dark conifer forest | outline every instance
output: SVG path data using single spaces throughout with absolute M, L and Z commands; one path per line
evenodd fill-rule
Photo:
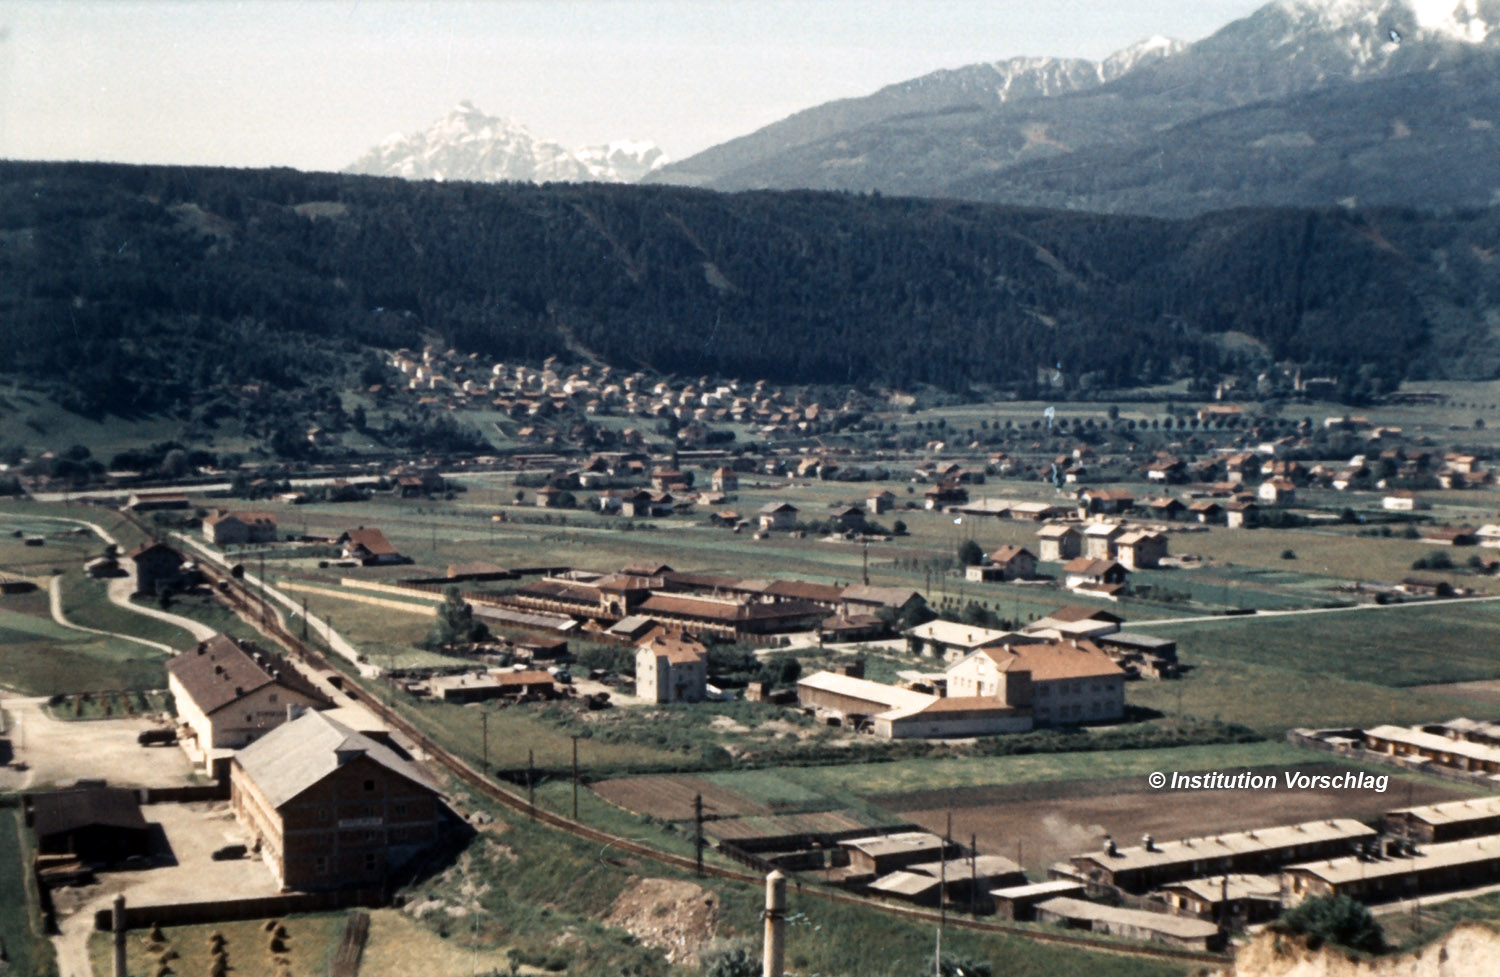
M 1494 376 L 1500 367 L 1500 215 L 1494 208 L 1439 214 L 1399 210 L 1240 210 L 1182 220 L 1094 215 L 935 200 L 808 192 L 722 193 L 670 187 L 445 184 L 302 172 L 82 164 L 0 163 L 0 310 L 9 344 L 9 370 L 53 385 L 66 405 L 85 413 L 155 411 L 215 385 L 259 382 L 287 388 L 357 375 L 362 350 L 439 342 L 464 351 L 534 361 L 552 354 L 665 372 L 903 388 L 998 389 L 1025 395 L 1054 368 L 1080 393 L 1208 375 L 1259 359 L 1336 377 L 1349 400 L 1377 395 L 1407 378 Z

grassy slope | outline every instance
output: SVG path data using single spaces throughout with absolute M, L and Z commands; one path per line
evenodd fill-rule
M 0 899 L 0 940 L 8 952 L 9 972 L 34 977 L 45 977 L 56 974 L 56 961 L 51 944 L 41 932 L 41 923 L 36 911 L 36 894 L 34 884 L 26 867 L 30 859 L 30 844 L 23 839 L 20 807 L 0 807 L 0 891 L 6 895 Z

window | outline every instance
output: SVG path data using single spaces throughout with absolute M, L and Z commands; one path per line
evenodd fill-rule
M 326 823 L 329 819 L 329 810 L 325 807 L 317 809 L 317 821 L 321 823 Z
M 406 814 L 406 805 L 403 803 L 393 804 L 392 813 L 394 817 L 404 817 Z
M 276 693 L 270 693 L 268 697 L 268 701 L 273 704 L 277 702 L 278 697 Z
M 366 779 L 363 784 L 363 789 L 367 792 L 373 792 L 375 789 L 375 781 L 372 779 Z
M 315 872 L 319 875 L 326 875 L 329 871 L 329 860 L 327 856 L 317 856 L 315 859 Z
M 375 853 L 367 853 L 365 856 L 365 871 L 374 871 L 377 866 L 377 859 Z

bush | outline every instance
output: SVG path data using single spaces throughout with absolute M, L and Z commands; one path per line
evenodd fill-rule
M 1281 559 L 1286 560 L 1293 560 L 1297 559 L 1295 552 L 1289 548 L 1283 550 L 1280 555 Z
M 1280 925 L 1289 932 L 1306 934 L 1313 949 L 1324 942 L 1363 952 L 1377 953 L 1385 949 L 1386 945 L 1380 924 L 1364 905 L 1344 895 L 1333 897 L 1317 897 L 1307 899 L 1282 915 Z

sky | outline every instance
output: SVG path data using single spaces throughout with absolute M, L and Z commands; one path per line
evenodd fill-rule
M 1260 7 L 1260 0 L 578 0 L 501 0 L 424 2 L 179 0 L 175 1 L 0 0 L 0 158 L 342 169 L 391 133 L 424 130 L 460 100 L 521 122 L 535 135 L 573 147 L 619 139 L 653 140 L 677 160 L 821 102 L 858 95 L 942 68 L 1029 54 L 1097 58 L 1155 34 L 1193 41 Z

